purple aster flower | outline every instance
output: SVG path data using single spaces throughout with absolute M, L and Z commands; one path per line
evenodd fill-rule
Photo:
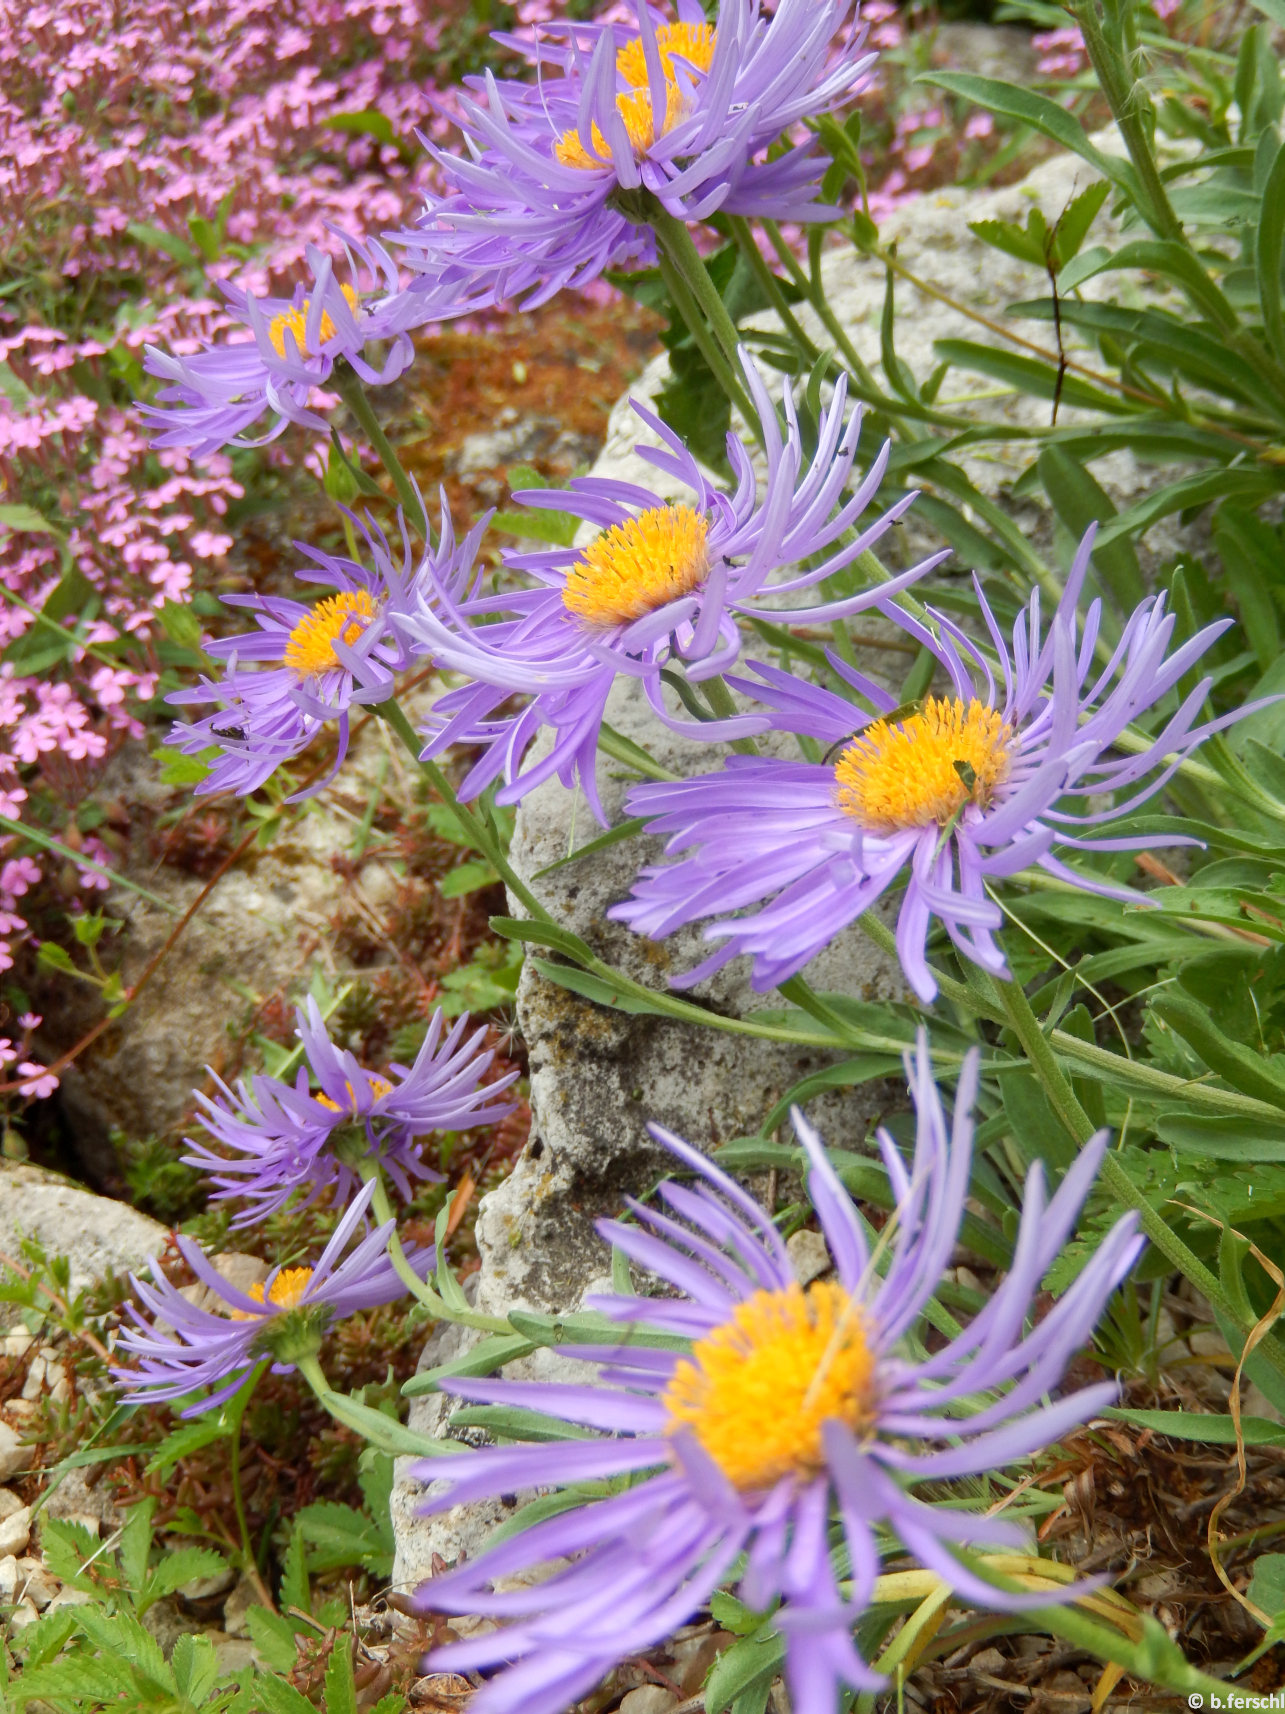
M 726 441 L 736 489 L 729 495 L 713 487 L 679 436 L 637 401 L 632 408 L 662 441 L 660 449 L 639 446 L 639 455 L 692 490 L 691 503 L 670 503 L 647 487 L 595 477 L 576 479 L 566 489 L 530 491 L 515 496 L 526 506 L 565 509 L 601 531 L 587 547 L 505 555 L 505 564 L 536 579 L 536 588 L 464 602 L 428 583 L 407 629 L 444 665 L 466 672 L 474 682 L 437 700 L 431 720 L 430 757 L 456 742 L 485 747 L 460 789 L 467 798 L 503 774 L 498 800 L 511 803 L 554 773 L 568 786 L 578 777 L 595 814 L 603 821 L 595 780 L 596 747 L 607 699 L 618 672 L 638 677 L 655 712 L 675 731 L 700 739 L 733 738 L 764 729 L 770 720 L 757 714 L 707 722 L 679 719 L 665 708 L 662 672 L 680 664 L 691 682 L 708 679 L 735 662 L 741 649 L 740 616 L 782 617 L 780 603 L 849 565 L 897 521 L 916 497 L 911 493 L 845 542 L 876 495 L 890 452 L 886 444 L 846 502 L 860 435 L 860 410 L 845 423 L 846 381 L 842 376 L 820 422 L 817 449 L 807 462 L 791 393 L 785 392 L 786 436 L 757 368 L 743 351 L 742 362 L 764 431 L 767 471 L 761 499 L 750 449 L 733 434 Z M 897 577 L 845 599 L 786 610 L 790 623 L 834 619 L 882 604 L 946 557 L 939 553 Z M 555 734 L 549 755 L 521 773 L 523 755 L 541 725 Z M 778 572 L 817 555 L 815 568 L 780 577 Z M 495 711 L 522 693 L 528 699 L 517 713 Z
M 288 421 L 328 433 L 329 422 L 309 406 L 314 389 L 327 383 L 337 360 L 346 360 L 367 385 L 387 384 L 398 377 L 414 359 L 410 337 L 396 328 L 386 306 L 397 299 L 397 267 L 380 243 L 344 243 L 351 283 L 338 280 L 333 260 L 311 244 L 306 251 L 312 284 L 299 284 L 290 298 L 257 297 L 229 283 L 222 286 L 233 313 L 250 332 L 250 339 L 210 346 L 191 356 L 172 355 L 148 345 L 145 368 L 171 384 L 157 394 L 164 406 L 143 406 L 140 412 L 154 432 L 157 446 L 187 446 L 200 456 L 226 446 L 261 446 L 281 435 Z M 247 431 L 267 413 L 270 426 L 257 438 L 247 438 Z
M 215 712 L 191 724 L 175 723 L 166 742 L 184 753 L 202 755 L 213 746 L 222 753 L 196 790 L 199 795 L 231 790 L 243 796 L 256 790 L 279 766 L 303 752 L 328 722 L 337 722 L 340 747 L 333 768 L 310 791 L 321 790 L 333 777 L 348 751 L 350 708 L 383 702 L 394 694 L 397 675 L 425 656 L 400 623 L 426 581 L 469 608 L 462 597 L 487 520 L 483 520 L 457 545 L 444 492 L 438 541 L 415 566 L 408 541 L 399 565 L 382 531 L 361 525 L 375 569 L 298 544 L 314 563 L 308 579 L 333 586 L 336 593 L 311 605 L 278 596 L 228 595 L 224 602 L 251 610 L 260 631 L 210 642 L 206 652 L 227 661 L 225 677 L 174 692 L 166 699 L 174 705 L 216 704 Z
M 712 775 L 633 789 L 628 813 L 644 815 L 682 860 L 641 870 L 631 897 L 608 913 L 655 939 L 717 911 L 739 911 L 708 926 L 705 938 L 726 944 L 676 985 L 690 986 L 741 953 L 753 958 L 753 988 L 762 991 L 787 980 L 904 876 L 907 884 L 896 933 L 900 962 L 915 992 L 927 1002 L 937 991 L 924 951 L 932 917 L 938 918 L 963 956 L 1002 978 L 1008 971 L 995 935 L 1003 916 L 987 887 L 1034 864 L 1082 889 L 1140 904 L 1145 896 L 1071 869 L 1054 851 L 1123 850 L 1156 846 L 1156 836 L 1099 836 L 1099 831 L 1154 796 L 1201 741 L 1250 712 L 1248 708 L 1196 725 L 1211 680 L 1203 679 L 1179 703 L 1140 754 L 1119 753 L 1115 747 L 1127 727 L 1157 706 L 1232 621 L 1214 623 L 1169 654 L 1175 622 L 1162 594 L 1141 602 L 1104 666 L 1095 657 L 1101 603 L 1093 601 L 1080 624 L 1077 605 L 1089 564 L 1094 529 L 1082 541 L 1047 634 L 1041 628 L 1038 591 L 1013 626 L 1011 651 L 976 579 L 977 602 L 999 666 L 1001 686 L 979 647 L 949 617 L 931 610 L 939 635 L 895 608 L 897 621 L 934 654 L 950 679 L 954 696 L 927 697 L 911 711 L 834 656 L 830 665 L 878 714 L 770 666 L 753 666 L 760 682 L 731 681 L 772 710 L 774 727 L 808 736 L 828 751 L 822 763 L 733 755 Z
M 490 1447 L 419 1466 L 422 1480 L 443 1479 L 430 1512 L 504 1492 L 622 1479 L 624 1491 L 536 1524 L 419 1590 L 422 1607 L 510 1620 L 506 1627 L 435 1652 L 429 1665 L 487 1672 L 507 1664 L 474 1698 L 478 1714 L 561 1714 L 624 1657 L 647 1650 L 690 1619 L 743 1560 L 738 1593 L 757 1612 L 776 1605 L 793 1707 L 817 1714 L 836 1708 L 840 1685 L 874 1689 L 881 1682 L 856 1653 L 850 1632 L 870 1598 L 881 1560 L 875 1526 L 888 1526 L 912 1555 L 970 1601 L 1003 1611 L 1048 1603 L 1051 1595 L 1002 1592 L 956 1556 L 955 1547 L 1021 1547 L 1023 1535 L 1010 1521 L 915 1497 L 914 1484 L 985 1474 L 1048 1446 L 1116 1398 L 1111 1381 L 1046 1402 L 1143 1245 L 1126 1215 L 1039 1326 L 1024 1332 L 1042 1277 L 1068 1238 L 1107 1144 L 1104 1132 L 1087 1145 L 1050 1200 L 1038 1162 L 1029 1173 L 1011 1267 L 979 1314 L 942 1348 L 923 1358 L 904 1347 L 952 1256 L 968 1192 L 978 1056 L 970 1053 L 961 1072 L 953 1126 L 947 1126 L 923 1034 L 908 1069 L 919 1118 L 910 1172 L 887 1132 L 878 1138 L 898 1207 L 871 1252 L 861 1219 L 813 1130 L 796 1111 L 793 1122 L 810 1160 L 808 1187 L 834 1262 L 834 1275 L 801 1289 L 776 1226 L 749 1196 L 692 1147 L 655 1126 L 652 1133 L 698 1176 L 695 1187 L 666 1181 L 658 1192 L 667 1212 L 630 1202 L 638 1226 L 603 1221 L 602 1235 L 679 1296 L 596 1298 L 605 1316 L 692 1342 L 678 1351 L 620 1342 L 563 1348 L 564 1356 L 604 1365 L 599 1385 L 449 1381 L 461 1398 L 521 1406 L 604 1433 L 601 1439 Z M 837 1510 L 847 1560 L 845 1584 L 837 1582 L 829 1521 Z M 540 1582 L 527 1581 L 534 1568 L 571 1558 Z
M 165 1278 L 155 1258 L 148 1263 L 155 1285 L 130 1275 L 131 1282 L 151 1321 L 131 1304 L 126 1308 L 135 1325 L 121 1332 L 116 1348 L 129 1354 L 135 1366 L 112 1365 L 115 1381 L 135 1403 L 176 1402 L 205 1387 L 216 1390 L 180 1414 L 191 1415 L 229 1399 L 256 1363 L 271 1356 L 273 1373 L 288 1373 L 300 1358 L 316 1353 L 331 1321 L 396 1300 L 407 1291 L 386 1253 L 395 1224 L 391 1220 L 366 1234 L 345 1257 L 344 1253 L 365 1218 L 376 1186 L 364 1185 L 336 1228 L 315 1267 L 276 1268 L 247 1294 L 222 1277 L 193 1240 L 179 1236 L 176 1247 L 218 1308 L 198 1307 Z M 425 1275 L 435 1264 L 433 1246 L 408 1250 L 407 1257 L 416 1274 Z
M 636 25 L 563 23 L 547 25 L 536 47 L 518 38 L 496 38 L 533 61 L 534 82 L 497 82 L 492 75 L 466 80 L 479 99 L 460 101 L 469 158 L 454 157 L 428 145 L 451 190 L 432 200 L 415 228 L 388 235 L 420 276 L 403 295 L 401 325 L 416 326 L 449 312 L 452 291 L 464 301 L 489 287 L 490 302 L 520 296 L 532 308 L 567 286 L 582 286 L 611 266 L 653 261 L 654 243 L 638 193 L 650 193 L 671 216 L 700 222 L 717 211 L 798 221 L 834 215 L 816 200 L 826 160 L 811 138 L 769 159 L 766 152 L 789 128 L 854 96 L 868 84 L 875 54 L 864 52 L 851 0 L 783 0 L 770 12 L 757 0 L 721 0 L 712 26 L 695 0 L 680 0 L 677 22 L 666 22 L 643 0 L 631 0 Z
M 196 1096 L 204 1112 L 201 1121 L 222 1152 L 189 1139 L 185 1161 L 206 1173 L 216 1187 L 212 1199 L 239 1198 L 248 1205 L 232 1222 L 233 1228 L 251 1225 L 282 1207 L 296 1190 L 306 1192 L 300 1206 L 307 1206 L 328 1189 L 344 1202 L 355 1188 L 359 1165 L 373 1161 L 386 1171 L 404 1197 L 411 1197 L 414 1180 L 441 1182 L 442 1175 L 423 1163 L 418 1140 L 429 1134 L 495 1124 L 513 1109 L 495 1098 L 519 1077 L 517 1069 L 485 1087 L 480 1081 L 495 1055 L 483 1050 L 485 1027 L 465 1036 L 470 1021 L 465 1013 L 446 1034 L 442 1012 L 436 1010 L 413 1066 L 390 1064 L 387 1076 L 373 1073 L 331 1041 L 316 1003 L 311 997 L 297 1015 L 297 1034 L 307 1057 L 293 1085 L 262 1073 L 238 1084 L 235 1092 L 215 1076 L 219 1097 Z M 320 1089 L 311 1093 L 309 1067 Z

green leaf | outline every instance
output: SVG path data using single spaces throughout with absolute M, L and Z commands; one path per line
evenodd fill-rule
M 188 1702 L 199 1707 L 215 1684 L 219 1674 L 219 1666 L 214 1647 L 208 1636 L 203 1634 L 183 1633 L 175 1642 L 169 1664 L 179 1692 Z
M 1055 444 L 1043 448 L 1038 459 L 1039 474 L 1056 514 L 1077 542 L 1092 524 L 1103 524 L 1116 517 L 1115 506 L 1084 464 Z M 1093 567 L 1121 613 L 1131 615 L 1147 593 L 1132 541 L 1127 536 L 1099 548 L 1095 541 Z
M 262 1714 L 317 1714 L 316 1706 L 284 1679 L 261 1674 L 254 1680 L 254 1693 L 262 1707 Z
M 302 1530 L 296 1519 L 292 1529 L 283 1560 L 279 1599 L 281 1607 L 287 1611 L 293 1609 L 310 1614 L 312 1610 L 310 1585 L 307 1570 L 306 1549 Z
M 481 1428 L 501 1440 L 543 1443 L 558 1443 L 577 1440 L 594 1440 L 598 1438 L 595 1432 L 523 1407 L 507 1405 L 470 1405 L 457 1410 L 450 1418 L 451 1428 Z
M 266 1663 L 277 1673 L 289 1673 L 296 1663 L 297 1649 L 295 1628 L 288 1619 L 258 1604 L 247 1609 L 246 1619 L 252 1640 Z
M 1194 1000 L 1168 987 L 1154 998 L 1151 1012 L 1187 1042 L 1207 1066 L 1235 1088 L 1279 1108 L 1285 1113 L 1285 1067 L 1231 1040 L 1220 1031 L 1207 1010 Z
M 147 1578 L 148 1566 L 152 1537 L 152 1520 L 157 1502 L 150 1496 L 130 1508 L 117 1551 L 121 1568 L 127 1587 L 136 1592 L 142 1591 Z
M 571 547 L 582 521 L 572 514 L 558 510 L 546 510 L 533 507 L 528 510 L 497 512 L 492 520 L 492 527 L 523 539 L 539 541 L 555 546 Z
M 1055 270 L 1062 270 L 1078 252 L 1093 223 L 1110 193 L 1110 185 L 1104 180 L 1089 186 L 1067 204 L 1055 223 L 1051 239 L 1052 255 L 1051 259 Z
M 1222 1446 L 1234 1446 L 1236 1442 L 1235 1425 L 1230 1415 L 1201 1414 L 1189 1411 L 1142 1410 L 1108 1407 L 1100 1413 L 1108 1418 L 1125 1422 L 1175 1439 Z M 1260 1417 L 1244 1416 L 1241 1420 L 1242 1435 L 1246 1446 L 1285 1446 L 1285 1426 Z
M 392 1557 L 378 1527 L 372 1519 L 354 1508 L 337 1502 L 318 1502 L 302 1508 L 295 1521 L 308 1547 L 307 1566 L 310 1573 L 317 1574 L 348 1566 L 359 1566 L 382 1578 L 391 1570 Z
M 1043 215 L 1035 208 L 1028 217 L 1028 224 L 1024 228 L 1011 221 L 991 220 L 969 222 L 969 229 L 985 243 L 1021 261 L 1040 267 L 1044 266 L 1046 232 L 1035 233 L 1033 223 L 1037 214 L 1042 227 Z
M 1155 1133 L 1163 1143 L 1181 1152 L 1209 1159 L 1250 1163 L 1285 1161 L 1285 1124 L 1275 1128 L 1266 1122 L 1237 1116 L 1198 1115 L 1177 1111 L 1159 1114 L 1154 1124 Z
M 1249 1599 L 1269 1615 L 1276 1616 L 1285 1613 L 1285 1554 L 1279 1553 L 1260 1554 L 1255 1560 L 1247 1593 Z
M 443 898 L 451 899 L 469 894 L 496 883 L 499 879 L 497 871 L 487 862 L 479 860 L 466 862 L 447 872 L 438 882 L 438 891 Z
M 413 1397 L 441 1390 L 441 1383 L 453 1377 L 478 1377 L 492 1374 L 506 1363 L 527 1355 L 536 1347 L 521 1334 L 492 1333 L 488 1335 L 466 1353 L 447 1362 L 412 1376 L 402 1386 L 402 1396 Z
M 391 1416 L 344 1394 L 330 1391 L 321 1396 L 321 1403 L 328 1412 L 363 1436 L 374 1446 L 395 1456 L 449 1456 L 459 1449 L 442 1441 L 410 1430 Z
M 1052 400 L 1057 394 L 1057 366 L 1042 360 L 970 340 L 946 339 L 934 341 L 934 350 L 940 358 L 958 367 L 988 376 L 1031 396 Z M 1068 372 L 1063 376 L 1060 397 L 1064 404 L 1106 411 L 1114 415 L 1132 413 L 1136 407 L 1120 396 L 1108 392 Z
M 185 1424 L 170 1433 L 159 1445 L 145 1467 L 145 1475 L 157 1474 L 164 1478 L 180 1460 L 220 1439 L 229 1437 L 232 1430 L 219 1413 L 212 1413 L 196 1421 Z
M 1140 208 L 1143 201 L 1136 174 L 1127 160 L 1102 153 L 1092 143 L 1080 122 L 1066 109 L 1050 98 L 994 78 L 965 73 L 933 71 L 921 74 L 915 80 L 946 90 L 1000 115 L 1031 126 L 1089 162 L 1102 176 L 1118 186 Z
M 72 975 L 79 974 L 78 968 L 68 952 L 62 947 L 53 941 L 45 941 L 40 944 L 37 956 L 38 968 Z
M 1265 331 L 1269 344 L 1279 361 L 1285 362 L 1285 321 L 1282 314 L 1282 262 L 1285 249 L 1285 141 L 1278 145 L 1262 197 L 1261 216 L 1255 239 L 1255 263 Z
M 336 1638 L 327 1664 L 324 1683 L 326 1714 L 358 1714 L 357 1697 L 352 1664 L 352 1638 L 345 1633 L 340 1633 Z
M 81 1574 L 86 1561 L 97 1552 L 99 1545 L 97 1538 L 82 1525 L 69 1520 L 47 1518 L 42 1522 L 41 1547 L 47 1568 L 61 1581 L 77 1587 L 88 1587 L 88 1578 Z
M 1034 1075 L 1023 1070 L 1003 1073 L 999 1080 L 1013 1141 L 1019 1154 L 1028 1165 L 1039 1159 L 1051 1168 L 1054 1181 L 1074 1162 L 1077 1152 L 1074 1142 L 1058 1118 Z
M 1239 606 L 1244 635 L 1252 647 L 1264 672 L 1281 657 L 1281 637 L 1273 591 L 1278 579 L 1282 545 L 1278 534 L 1266 521 L 1248 510 L 1226 503 L 1219 508 L 1214 522 L 1214 540 Z
M 763 1614 L 750 1608 L 736 1597 L 724 1591 L 716 1591 L 709 1601 L 711 1616 L 719 1627 L 738 1637 L 751 1636 L 764 1622 Z
M 181 265 L 189 267 L 200 263 L 200 256 L 193 246 L 177 236 L 151 224 L 139 222 L 130 222 L 126 229 L 129 235 L 144 246 L 162 252 Z
M 769 1685 L 784 1663 L 784 1639 L 769 1625 L 762 1625 L 754 1634 L 739 1640 L 718 1656 L 707 1678 L 704 1690 L 705 1714 L 720 1714 L 748 1691 L 760 1685 Z
M 1250 0 L 1253 6 L 1276 24 L 1285 27 L 1285 0 Z
M 0 503 L 0 525 L 12 531 L 30 533 L 45 533 L 57 536 L 62 532 L 33 507 L 20 503 Z
M 152 752 L 152 759 L 162 764 L 160 779 L 162 784 L 177 786 L 196 785 L 206 779 L 212 770 L 213 763 L 222 753 L 218 746 L 212 746 L 195 755 L 190 755 L 169 746 L 160 746 Z
M 1238 325 L 1235 311 L 1192 250 L 1176 241 L 1156 240 L 1138 240 L 1126 244 L 1114 252 L 1098 247 L 1086 253 L 1073 265 L 1068 265 L 1058 277 L 1059 291 L 1069 292 L 1100 273 L 1121 270 L 1136 270 L 1156 274 L 1171 280 L 1183 291 L 1199 312 L 1224 331 L 1231 331 Z
M 383 113 L 371 108 L 328 116 L 323 122 L 326 127 L 337 131 L 360 135 L 369 135 L 381 144 L 397 146 L 398 139 L 391 122 Z
M 164 1554 L 146 1581 L 140 1599 L 140 1609 L 198 1579 L 217 1577 L 225 1571 L 226 1563 L 222 1555 L 212 1549 L 194 1546 L 181 1548 Z
M 1106 524 L 1099 533 L 1095 549 L 1096 553 L 1120 539 L 1136 538 L 1161 519 L 1180 511 L 1197 511 L 1214 500 L 1238 496 L 1251 504 L 1267 498 L 1274 489 L 1273 479 L 1265 472 L 1243 468 L 1228 469 L 1194 473 L 1152 493 Z

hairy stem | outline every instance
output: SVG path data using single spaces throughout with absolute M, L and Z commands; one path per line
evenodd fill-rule
M 768 265 L 759 248 L 749 223 L 744 217 L 734 216 L 729 221 L 737 245 L 802 358 L 811 366 L 822 354 L 796 318 L 783 290 L 780 280 Z
M 396 1273 L 411 1294 L 437 1319 L 492 1332 L 512 1332 L 507 1320 L 468 1310 L 452 1308 L 431 1285 L 416 1272 L 405 1252 L 395 1225 L 388 1242 L 389 1259 Z M 370 1206 L 375 1219 L 381 1224 L 396 1220 L 379 1167 L 373 1160 L 365 1159 L 357 1168 L 364 1182 L 373 1182 L 375 1187 Z
M 359 376 L 345 363 L 335 365 L 333 377 L 337 389 L 355 420 L 378 454 L 392 481 L 400 503 L 406 516 L 418 530 L 426 543 L 431 540 L 431 532 L 421 496 L 405 470 L 374 412 Z
M 244 1498 L 241 1463 L 241 1443 L 243 1419 L 252 1395 L 268 1366 L 267 1360 L 256 1365 L 233 1397 L 223 1408 L 224 1419 L 230 1423 L 230 1447 L 229 1466 L 230 1482 L 241 1547 L 242 1569 L 254 1585 L 259 1597 L 270 1612 L 275 1610 L 275 1603 L 260 1573 L 250 1536 Z
M 421 741 L 395 698 L 376 706 L 375 711 L 398 737 L 445 803 L 450 807 L 463 834 L 480 854 L 490 862 L 510 890 L 536 919 L 547 922 L 553 921 L 548 912 L 513 868 L 501 848 L 500 843 L 483 817 L 461 803 L 445 775 L 435 762 L 421 757 Z
M 734 718 L 740 713 L 730 690 L 720 674 L 702 682 L 701 687 L 710 708 L 719 719 Z M 736 753 L 747 755 L 758 755 L 758 747 L 751 737 L 729 740 L 729 747 Z

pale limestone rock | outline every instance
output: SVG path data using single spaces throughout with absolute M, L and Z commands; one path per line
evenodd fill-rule
M 16 1560 L 19 1576 L 19 1587 L 27 1599 L 31 1600 L 39 1611 L 45 1611 L 61 1588 L 60 1583 L 44 1566 L 40 1560 L 34 1557 L 27 1556 Z M 3 1573 L 3 1562 L 0 1562 L 0 1578 Z
M 25 1445 L 18 1433 L 9 1423 L 0 1418 L 0 1482 L 5 1480 L 26 1468 L 31 1454 L 31 1449 Z
M 30 1165 L 0 1162 L 0 1251 L 10 1248 L 17 1235 L 40 1242 L 50 1255 L 67 1256 L 71 1269 L 70 1289 L 73 1295 L 104 1279 L 139 1269 L 150 1256 L 162 1253 L 169 1237 L 165 1227 L 127 1204 L 97 1195 L 55 1174 Z M 0 1476 L 3 1480 L 3 1437 L 0 1433 Z
M 679 1698 L 660 1684 L 646 1684 L 629 1691 L 619 1703 L 619 1714 L 665 1714 L 678 1703 Z
M 59 1098 L 68 1117 L 81 1164 L 91 1178 L 119 1170 L 108 1134 L 114 1125 L 133 1137 L 166 1131 L 190 1109 L 193 1089 L 204 1084 L 207 1065 L 221 1063 L 243 1002 L 230 984 L 268 994 L 298 978 L 301 988 L 318 962 L 337 978 L 330 919 L 359 897 L 379 919 L 399 890 L 400 879 L 377 854 L 363 859 L 355 875 L 339 872 L 331 859 L 349 857 L 353 840 L 353 820 L 324 791 L 261 852 L 249 853 L 220 880 L 129 1010 L 64 1073 Z M 205 878 L 157 863 L 149 848 L 127 862 L 125 870 L 173 908 L 169 910 L 123 888 L 107 894 L 108 909 L 128 925 L 113 941 L 124 983 L 134 983 L 206 885 Z M 375 718 L 353 742 L 338 789 L 362 801 L 388 768 L 384 788 L 391 794 L 409 787 L 410 766 L 382 721 Z M 98 789 L 103 796 L 160 809 L 172 801 L 172 788 L 160 784 L 156 765 L 141 745 L 127 745 L 112 762 Z M 422 689 L 405 702 L 412 719 L 425 707 L 428 693 Z
M 17 1604 L 6 1622 L 11 1633 L 15 1633 L 35 1623 L 39 1617 L 39 1612 L 34 1602 L 27 1597 L 23 1597 Z
M 0 1523 L 22 1509 L 23 1503 L 13 1490 L 5 1487 L 0 1487 Z
M 0 1522 L 0 1557 L 11 1555 L 18 1556 L 25 1552 L 30 1538 L 31 1530 L 32 1508 L 24 1505 Z
M 822 1233 L 804 1228 L 793 1234 L 787 1242 L 787 1250 L 795 1276 L 799 1284 L 805 1287 L 832 1269 L 832 1259 Z

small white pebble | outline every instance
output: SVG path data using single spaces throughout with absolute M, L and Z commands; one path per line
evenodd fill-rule
M 38 1354 L 30 1362 L 25 1382 L 20 1396 L 24 1401 L 37 1401 L 42 1395 L 48 1366 L 44 1357 Z
M 32 1509 L 28 1506 L 23 1506 L 0 1523 L 0 1557 L 24 1553 L 30 1538 Z
M 17 1605 L 7 1621 L 11 1632 L 16 1632 L 36 1622 L 39 1616 L 36 1606 L 30 1599 L 24 1597 Z

